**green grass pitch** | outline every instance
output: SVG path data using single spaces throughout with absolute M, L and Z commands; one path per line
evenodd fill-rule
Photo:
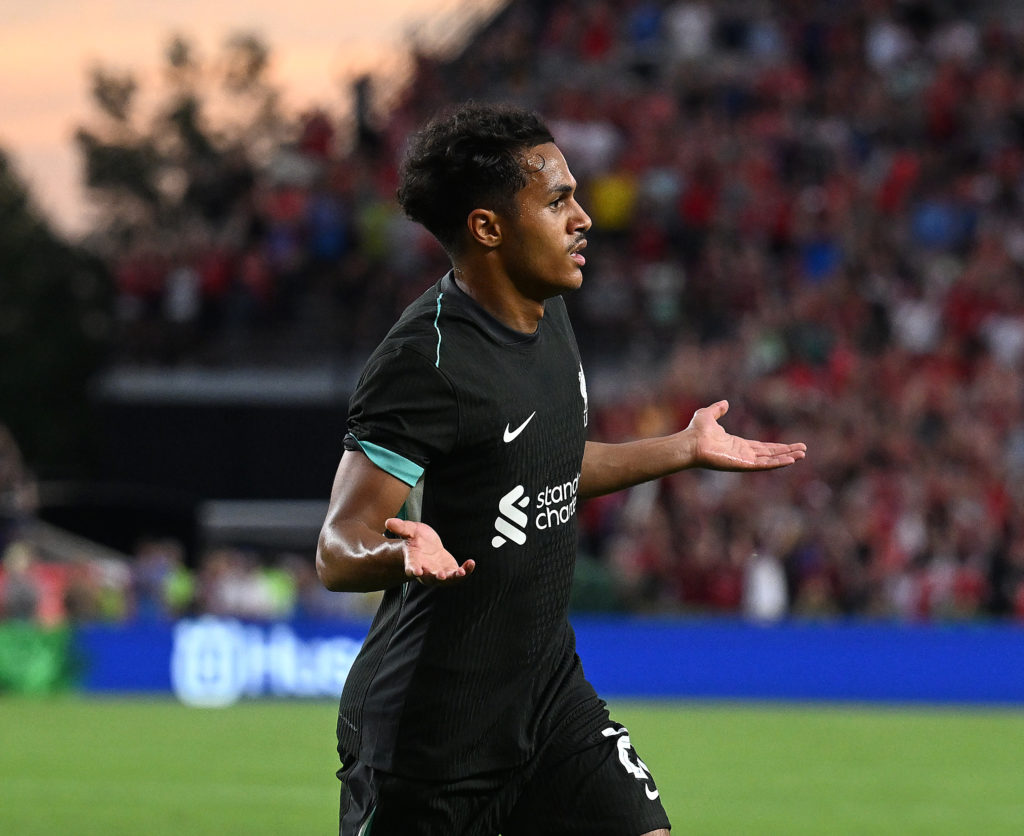
M 613 702 L 613 716 L 628 726 L 634 743 L 654 773 L 678 834 L 890 834 L 899 835 L 1024 834 L 1024 712 L 1013 710 L 884 708 L 855 706 L 642 702 Z M 68 833 L 84 836 L 191 834 L 287 836 L 336 833 L 337 786 L 333 748 L 334 705 L 321 702 L 253 702 L 222 710 L 187 709 L 169 700 L 59 698 L 38 700 L 0 699 L 0 833 L 10 836 Z

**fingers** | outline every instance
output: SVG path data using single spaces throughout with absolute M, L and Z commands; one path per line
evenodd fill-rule
M 728 401 L 723 399 L 708 406 L 697 410 L 691 420 L 691 426 L 697 423 L 701 423 L 701 419 L 703 415 L 709 414 L 712 420 L 716 422 L 727 413 L 729 406 Z
M 793 456 L 803 458 L 806 453 L 806 445 L 802 443 L 787 444 L 781 443 L 763 443 L 759 454 L 772 457 L 779 456 Z
M 411 537 L 414 534 L 416 527 L 415 523 L 398 518 L 390 518 L 385 521 L 385 529 L 403 538 Z
M 475 570 L 475 561 L 469 559 L 460 566 L 450 571 L 443 570 L 427 571 L 421 566 L 411 567 L 407 574 L 413 577 L 421 584 L 425 586 L 433 586 L 450 585 L 460 582 Z
M 762 469 L 770 469 L 788 466 L 806 457 L 806 445 L 802 443 L 786 444 L 775 443 L 773 444 L 761 444 L 759 450 L 755 446 L 756 454 L 755 465 Z
M 445 583 L 454 581 L 465 577 L 472 572 L 476 564 L 472 561 L 467 561 L 466 563 L 453 569 L 438 569 L 429 573 L 429 577 L 440 583 Z
M 444 583 L 452 583 L 460 581 L 472 573 L 475 568 L 475 561 L 471 560 L 467 560 L 453 572 L 447 575 L 444 580 Z
M 795 460 L 799 460 L 804 458 L 806 454 L 806 445 L 802 443 L 783 445 L 783 449 L 774 453 L 774 455 L 783 456 L 789 456 Z

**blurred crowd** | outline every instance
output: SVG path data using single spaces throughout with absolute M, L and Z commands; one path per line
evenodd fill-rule
M 727 430 L 747 437 L 807 442 L 807 460 L 772 474 L 688 473 L 585 504 L 581 511 L 581 567 L 600 606 L 638 610 L 745 613 L 755 617 L 861 615 L 913 619 L 1024 617 L 1024 26 L 1012 3 L 993 0 L 736 0 L 724 4 L 691 0 L 521 0 L 511 3 L 452 60 L 419 55 L 409 85 L 383 117 L 362 111 L 351 143 L 326 112 L 306 114 L 296 142 L 252 178 L 225 171 L 214 195 L 235 233 L 217 240 L 202 230 L 178 254 L 126 251 L 118 267 L 124 348 L 138 359 L 185 360 L 236 329 L 277 328 L 315 299 L 326 346 L 346 361 L 359 362 L 407 303 L 446 268 L 446 258 L 428 236 L 401 216 L 393 199 L 398 161 L 407 133 L 441 106 L 466 99 L 515 101 L 543 113 L 580 184 L 579 198 L 593 219 L 584 289 L 569 299 L 591 390 L 591 438 L 612 441 L 680 429 L 698 407 L 728 397 Z M 304 602 L 312 557 L 283 555 L 261 570 L 262 592 L 246 586 L 255 564 L 242 553 L 205 554 L 188 599 L 203 609 L 244 609 L 244 600 Z M 176 561 L 139 554 L 131 585 L 139 602 L 150 564 L 165 579 Z
M 583 83 L 556 84 L 541 100 L 579 177 L 598 231 L 576 319 L 585 357 L 612 343 L 632 371 L 599 412 L 596 431 L 611 440 L 684 426 L 695 408 L 727 396 L 734 406 L 723 423 L 741 435 L 806 441 L 809 459 L 784 472 L 752 476 L 684 474 L 584 508 L 584 544 L 609 568 L 634 607 L 745 610 L 758 616 L 860 614 L 923 619 L 1024 614 L 1024 416 L 1020 375 L 1024 352 L 1024 154 L 1024 30 L 1005 4 L 920 2 L 681 3 L 631 3 L 625 12 L 591 3 L 588 25 L 571 26 L 568 6 L 556 7 L 540 35 L 539 65 L 561 67 L 551 77 L 572 78 L 571 66 L 583 67 Z
M 258 620 L 289 619 L 364 618 L 373 614 L 380 595 L 328 593 L 316 577 L 313 554 L 209 543 L 202 546 L 200 554 L 190 554 L 182 540 L 166 535 L 143 536 L 130 554 L 122 554 L 74 536 L 56 536 L 39 518 L 39 493 L 35 477 L 8 428 L 0 423 L 0 622 L 26 622 L 54 628 L 69 623 L 116 623 L 130 620 L 163 621 L 208 614 Z
M 223 546 L 205 548 L 193 569 L 183 544 L 172 537 L 154 537 L 141 540 L 132 554 L 121 558 L 101 557 L 78 550 L 54 555 L 27 538 L 10 542 L 4 551 L 0 575 L 0 620 L 20 621 L 49 627 L 83 623 L 164 622 L 186 617 L 213 615 L 259 621 L 302 619 L 370 618 L 379 602 L 379 595 L 330 593 L 318 582 L 311 555 Z

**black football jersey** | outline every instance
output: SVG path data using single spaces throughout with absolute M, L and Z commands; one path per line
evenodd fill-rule
M 427 588 L 413 581 L 387 591 L 342 693 L 338 722 L 339 750 L 387 772 L 447 779 L 516 765 L 529 757 L 548 725 L 583 700 L 596 696 L 583 675 L 567 615 L 577 542 L 576 508 L 587 421 L 587 393 L 578 351 L 562 298 L 549 299 L 537 331 L 528 336 L 505 327 L 464 294 L 449 273 L 407 309 L 369 360 L 351 400 L 346 449 L 360 449 L 380 467 L 413 488 L 403 514 L 431 525 L 457 561 L 476 560 L 475 572 L 456 586 Z

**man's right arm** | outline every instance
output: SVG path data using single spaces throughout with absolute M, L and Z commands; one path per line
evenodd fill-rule
M 414 579 L 425 585 L 455 583 L 471 573 L 474 567 L 473 561 L 466 561 L 462 566 L 445 550 L 436 533 L 426 524 L 395 519 L 411 491 L 408 485 L 375 465 L 360 451 L 345 451 L 336 473 L 327 515 L 319 537 L 316 559 L 317 574 L 324 586 L 331 591 L 368 591 L 386 589 Z M 385 530 L 398 534 L 399 538 L 385 537 Z

